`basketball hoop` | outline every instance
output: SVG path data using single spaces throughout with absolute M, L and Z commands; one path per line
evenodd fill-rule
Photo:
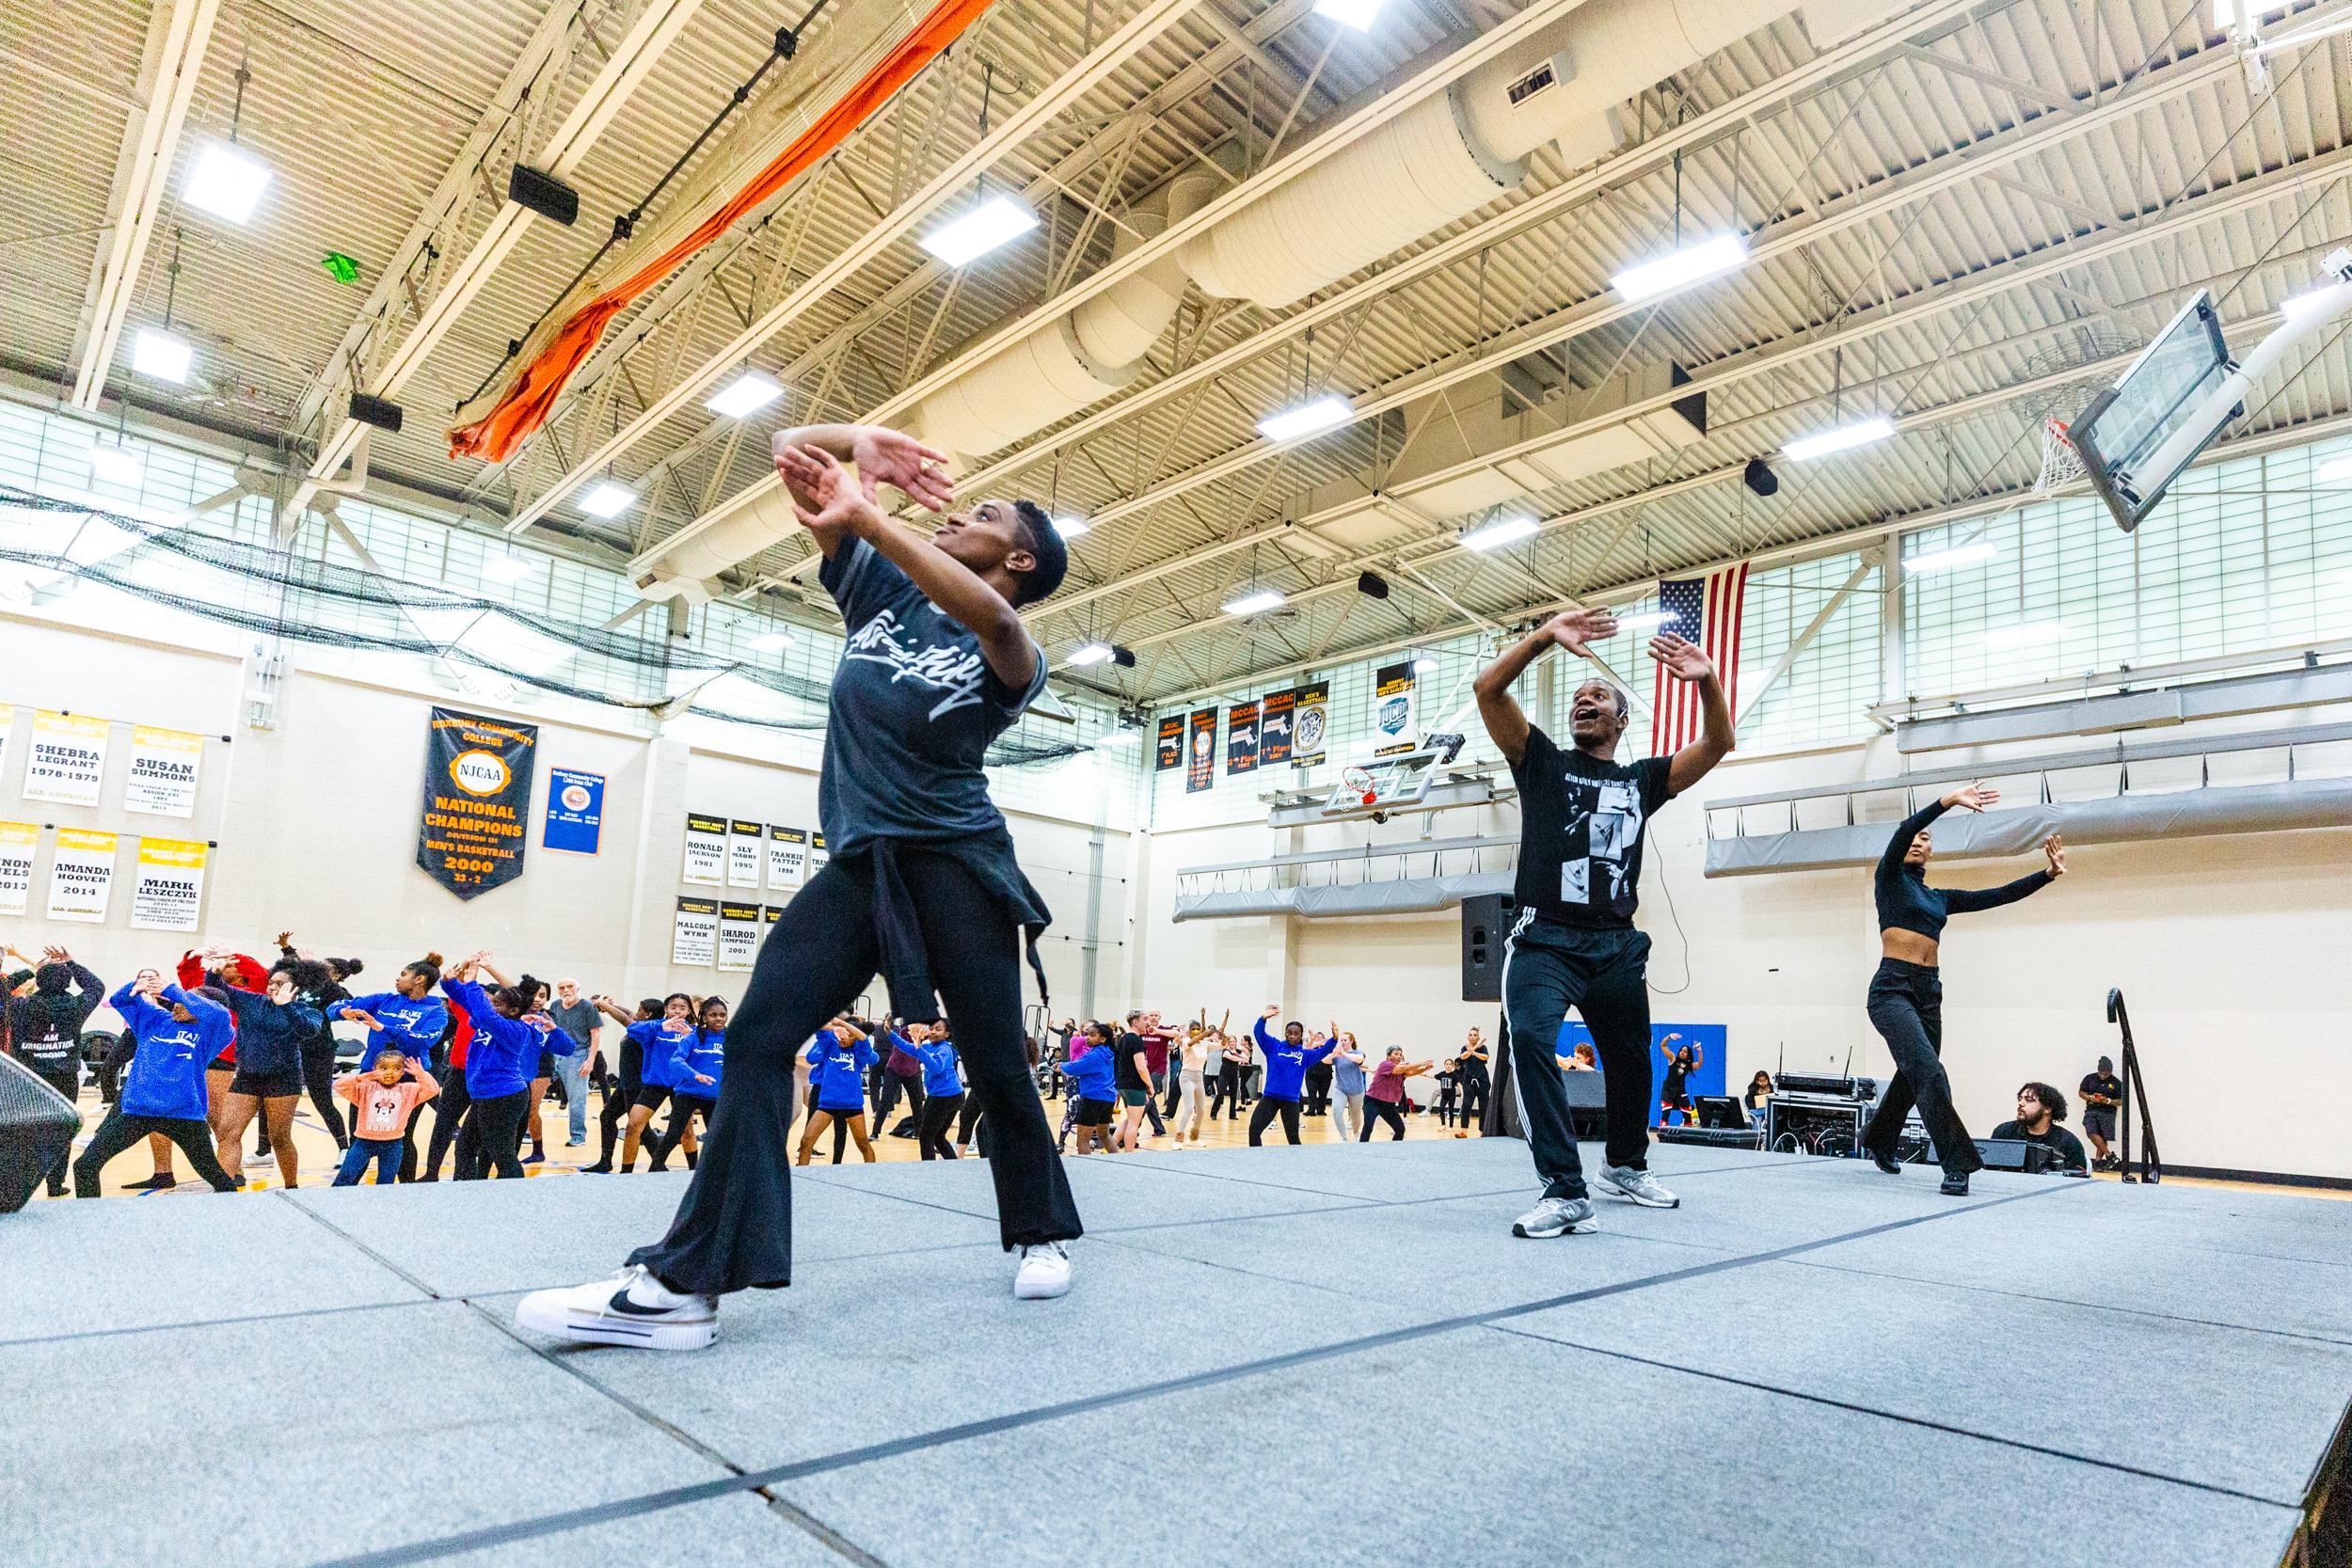
M 1344 786 L 1351 792 L 1359 794 L 1363 804 L 1368 806 L 1375 803 L 1377 797 L 1375 781 L 1371 771 L 1359 766 L 1351 766 L 1343 769 L 1342 780 Z
M 2043 420 L 2042 467 L 2031 487 L 2033 495 L 2042 497 L 2052 496 L 2083 477 L 2085 470 L 2080 457 L 2069 436 L 2067 421 L 2053 416 Z

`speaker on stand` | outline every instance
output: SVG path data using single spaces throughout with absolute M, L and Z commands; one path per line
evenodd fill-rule
M 67 1156 L 82 1122 L 77 1108 L 59 1092 L 14 1058 L 0 1053 L 0 1214 L 22 1210 L 56 1163 Z
M 1466 897 L 1461 904 L 1462 940 L 1461 996 L 1464 1001 L 1501 1001 L 1505 940 L 1517 909 L 1509 895 L 1494 894 Z

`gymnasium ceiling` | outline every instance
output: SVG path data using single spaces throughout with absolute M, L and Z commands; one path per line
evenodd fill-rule
M 2352 230 L 2352 31 L 2267 55 L 2261 84 L 2202 0 L 1919 0 L 1900 18 L 1827 51 L 1788 13 L 1619 106 L 1617 150 L 1571 168 L 1547 143 L 1523 184 L 1489 206 L 1282 309 L 1190 295 L 1131 384 L 983 463 L 977 488 L 1031 495 L 1095 524 L 1074 546 L 1072 582 L 1032 623 L 1056 662 L 1090 639 L 1132 648 L 1136 663 L 1071 674 L 1143 706 L 1360 653 L 1518 621 L 1539 609 L 1727 558 L 1802 546 L 2022 489 L 2039 466 L 2038 416 L 2067 409 L 2204 285 L 2242 345 Z M 776 423 L 865 418 L 956 362 L 960 348 L 1095 277 L 1135 202 L 1183 170 L 1216 165 L 1247 180 L 1328 150 L 1321 131 L 1528 10 L 1565 14 L 1572 0 L 1388 0 L 1368 33 L 1340 27 L 1301 1 L 1004 0 L 839 150 L 620 319 L 546 427 L 503 467 L 449 456 L 444 426 L 770 51 L 802 8 L 708 0 L 218 0 L 166 197 L 129 297 L 128 328 L 165 320 L 197 346 L 187 387 L 131 378 L 128 351 L 114 356 L 104 394 L 308 466 L 339 432 L 352 378 L 375 375 L 499 214 L 507 166 L 541 144 L 645 24 L 685 13 L 577 162 L 578 225 L 532 220 L 401 386 L 405 432 L 372 438 L 371 479 L 463 504 L 471 519 L 621 565 L 759 481 Z M 0 0 L 0 151 L 11 198 L 0 235 L 0 363 L 71 396 L 119 203 L 119 166 L 151 94 L 141 66 L 170 8 L 118 0 Z M 1708 393 L 1707 435 L 1676 450 L 1551 485 L 1516 469 L 1539 534 L 1486 555 L 1455 543 L 1465 521 L 1399 499 L 1388 481 L 1419 442 L 1511 412 L 1527 434 L 1599 423 L 1590 391 L 1616 372 L 1674 363 Z M 776 125 L 826 101 L 917 13 L 912 5 L 834 0 L 648 211 L 640 233 L 680 223 L 773 151 Z M 993 188 L 1021 187 L 1045 221 L 1026 241 L 949 272 L 915 245 L 911 198 L 978 148 Z M 1686 228 L 1746 230 L 1757 255 L 1742 271 L 1641 308 L 1619 304 L 1610 275 L 1670 245 L 1677 193 Z M 2261 390 L 2233 438 L 2294 429 L 2352 412 L 2352 363 L 2333 335 Z M 250 224 L 223 224 L 180 200 L 185 162 L 231 131 L 276 176 Z M 1778 460 L 1779 494 L 1760 499 L 1741 467 L 1836 413 L 1889 412 L 1896 438 L 1809 465 Z M 720 590 L 821 619 L 796 537 L 728 572 Z M 1276 446 L 1253 423 L 1306 388 L 1346 394 L 1360 417 L 1311 442 Z M 701 388 L 749 363 L 786 385 L 781 404 L 739 422 L 707 413 Z M 1056 86 L 1144 11 L 1165 13 L 1091 85 Z M 2271 37 L 2352 16 L 2352 2 L 2308 3 L 2258 19 Z M 609 522 L 574 505 L 607 472 L 643 498 Z M 1253 584 L 1287 594 L 1283 611 L 1237 623 L 1219 605 Z M 796 305 L 795 290 L 864 242 L 873 255 Z M 330 249 L 360 263 L 348 285 L 320 264 Z M 1392 582 L 1385 601 L 1354 591 L 1363 569 Z

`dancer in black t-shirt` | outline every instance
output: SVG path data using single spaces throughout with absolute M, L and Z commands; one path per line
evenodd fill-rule
M 1581 657 L 1617 628 L 1607 610 L 1573 610 L 1553 617 L 1482 671 L 1474 685 L 1481 718 L 1512 770 L 1520 803 L 1521 840 L 1515 896 L 1519 914 L 1505 945 L 1504 1003 L 1530 1148 L 1544 1184 L 1543 1197 L 1513 1228 L 1519 1237 L 1547 1238 L 1591 1228 L 1595 1223 L 1568 1116 L 1565 1087 L 1553 1056 L 1561 1025 L 1571 1006 L 1580 1011 L 1596 1040 L 1606 1078 L 1607 1157 L 1598 1182 L 1604 1190 L 1646 1207 L 1675 1208 L 1679 1201 L 1646 1171 L 1651 1079 L 1649 1009 L 1645 977 L 1650 941 L 1632 925 L 1647 819 L 1670 800 L 1697 783 L 1733 746 L 1733 720 L 1714 665 L 1695 644 L 1666 631 L 1652 640 L 1648 652 L 1672 679 L 1697 687 L 1705 723 L 1701 737 L 1672 754 L 1622 766 L 1612 759 L 1629 721 L 1629 704 L 1619 687 L 1597 678 L 1577 688 L 1569 705 L 1572 749 L 1564 751 L 1526 717 L 1509 689 L 1539 656 L 1557 645 Z
M 1666 1035 L 1659 1048 L 1667 1059 L 1660 1099 L 1660 1125 L 1665 1125 L 1667 1113 L 1680 1111 L 1687 1125 L 1696 1125 L 1694 1106 L 1688 1090 L 1688 1080 L 1704 1064 L 1703 1048 L 1685 1041 L 1678 1033 Z

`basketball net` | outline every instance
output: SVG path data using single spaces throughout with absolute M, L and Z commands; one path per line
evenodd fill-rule
M 2069 437 L 2067 421 L 2055 417 L 2043 420 L 2041 469 L 2031 487 L 2033 495 L 2043 497 L 2053 496 L 2084 475 L 2085 471 L 2079 455 Z

